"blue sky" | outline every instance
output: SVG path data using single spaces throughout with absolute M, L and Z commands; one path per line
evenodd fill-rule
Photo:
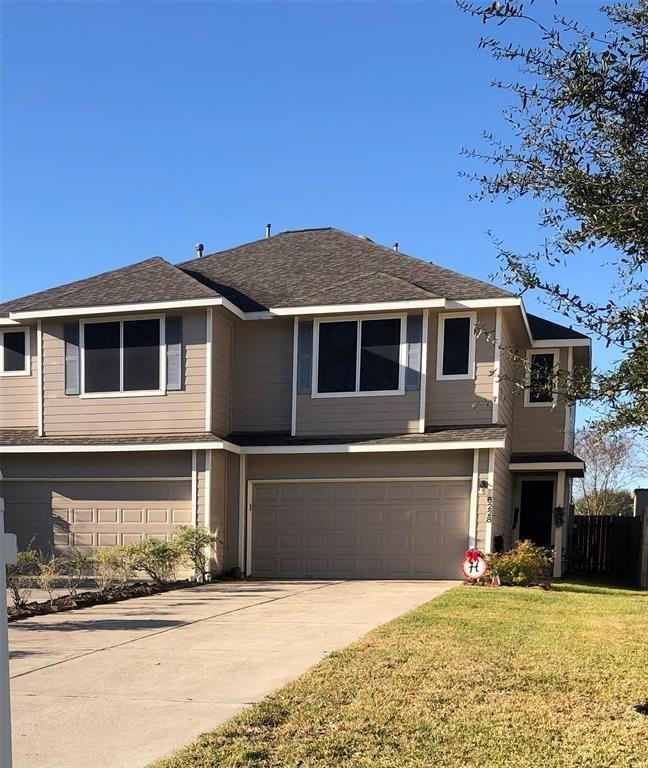
M 459 155 L 462 146 L 476 146 L 482 129 L 501 131 L 505 95 L 489 86 L 494 77 L 506 78 L 506 71 L 476 46 L 484 25 L 459 12 L 452 2 L 333 3 L 115 2 L 3 2 L 2 249 L 0 299 L 11 298 L 156 255 L 175 262 L 192 257 L 194 243 L 201 240 L 209 252 L 261 237 L 268 221 L 275 231 L 330 225 L 391 245 L 395 240 L 408 253 L 487 280 L 498 266 L 486 231 L 491 229 L 512 248 L 530 248 L 541 239 L 531 205 L 469 202 L 470 183 L 458 176 L 460 170 L 480 170 Z M 583 260 L 566 273 L 583 294 L 599 299 L 607 297 L 612 277 Z M 560 2 L 561 11 L 588 24 L 600 24 L 596 2 Z M 594 356 L 599 365 L 612 358 L 596 343 Z M 553 316 L 528 296 L 527 309 Z

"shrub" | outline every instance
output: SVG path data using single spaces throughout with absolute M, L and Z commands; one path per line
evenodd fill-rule
M 205 527 L 199 527 L 188 525 L 178 527 L 174 541 L 180 550 L 185 561 L 192 565 L 200 581 L 205 583 L 209 565 L 209 561 L 213 547 L 218 541 L 217 537 Z
M 134 576 L 133 555 L 132 548 L 127 546 L 116 546 L 109 548 L 99 548 L 93 551 L 90 557 L 94 578 L 100 591 L 105 594 L 115 583 L 124 584 Z
M 16 563 L 6 564 L 6 578 L 7 588 L 10 592 L 15 609 L 18 610 L 24 609 L 28 602 L 32 592 L 37 583 L 38 565 L 39 558 L 38 553 L 34 550 L 31 549 L 18 552 Z
M 490 555 L 489 560 L 489 570 L 487 576 L 491 581 L 496 573 L 502 585 L 527 586 L 542 581 L 548 568 L 552 565 L 552 557 L 550 551 L 544 548 L 535 546 L 530 540 L 516 542 L 515 547 L 505 553 Z
M 128 547 L 133 557 L 132 563 L 135 570 L 143 571 L 159 585 L 167 584 L 176 580 L 177 571 L 183 559 L 183 554 L 175 540 L 165 541 L 154 538 L 149 538 Z
M 50 604 L 52 604 L 54 596 L 54 591 L 62 582 L 60 570 L 60 562 L 59 557 L 52 555 L 47 555 L 43 553 L 39 553 L 38 560 L 38 575 L 37 577 L 38 585 L 47 592 Z
M 94 570 L 92 560 L 89 556 L 84 555 L 79 549 L 73 549 L 58 557 L 58 569 L 62 582 L 66 587 L 71 599 L 76 599 L 79 588 L 83 583 L 93 576 Z

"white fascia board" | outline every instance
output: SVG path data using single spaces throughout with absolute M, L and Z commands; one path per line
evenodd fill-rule
M 123 304 L 94 306 L 86 307 L 74 307 L 45 310 L 10 312 L 10 316 L 12 320 L 96 315 L 105 314 L 119 314 L 127 312 L 134 312 L 151 311 L 182 308 L 196 308 L 222 305 L 226 300 L 219 297 L 211 299 L 196 299 L 154 302 Z
M 536 463 L 509 463 L 509 470 L 514 471 L 528 471 L 567 470 L 584 470 L 585 466 L 584 462 L 538 462 Z
M 533 341 L 532 346 L 534 348 L 542 348 L 553 347 L 557 348 L 584 347 L 591 347 L 591 339 L 539 339 Z
M 0 326 L 11 326 L 20 325 L 20 323 L 19 322 L 8 317 L 2 317 L 4 318 L 0 318 Z
M 212 449 L 210 450 L 232 450 L 225 445 L 232 445 L 224 441 L 206 441 L 204 442 L 184 442 L 160 444 L 117 444 L 95 445 L 71 444 L 63 445 L 59 444 L 39 445 L 10 445 L 0 446 L 0 450 L 5 453 L 94 453 L 165 451 Z
M 351 304 L 320 305 L 270 308 L 270 312 L 274 315 L 279 316 L 306 315 L 315 315 L 337 313 L 350 313 L 403 310 L 425 308 L 444 308 L 446 304 L 446 299 L 438 299 L 420 300 Z
M 457 300 L 447 301 L 446 306 L 447 310 L 464 309 L 495 308 L 499 307 L 516 306 L 521 306 L 521 299 L 518 297 L 502 297 L 504 298 L 483 299 Z
M 246 446 L 240 448 L 241 454 L 320 454 L 343 453 L 378 453 L 449 450 L 473 450 L 477 448 L 504 448 L 504 440 L 492 440 L 488 441 L 463 441 L 430 443 L 426 442 L 398 444 L 347 444 L 325 445 Z

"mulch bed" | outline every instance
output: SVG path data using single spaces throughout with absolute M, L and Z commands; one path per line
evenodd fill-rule
M 61 596 L 56 598 L 51 602 L 29 602 L 25 608 L 17 609 L 11 605 L 8 609 L 8 621 L 11 622 L 36 616 L 75 610 L 92 606 L 113 603 L 149 595 L 198 586 L 197 581 L 183 580 L 166 585 L 159 585 L 152 583 L 140 582 L 112 587 L 105 592 L 91 591 L 79 592 L 74 600 L 68 596 Z

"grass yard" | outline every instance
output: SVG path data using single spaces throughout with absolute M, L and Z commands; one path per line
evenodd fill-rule
M 516 588 L 486 589 L 461 586 L 371 633 L 341 652 L 335 652 L 295 681 L 167 760 L 157 763 L 155 768 L 460 768 L 648 768 L 648 717 L 633 708 L 648 699 L 648 593 L 565 582 L 549 592 Z

